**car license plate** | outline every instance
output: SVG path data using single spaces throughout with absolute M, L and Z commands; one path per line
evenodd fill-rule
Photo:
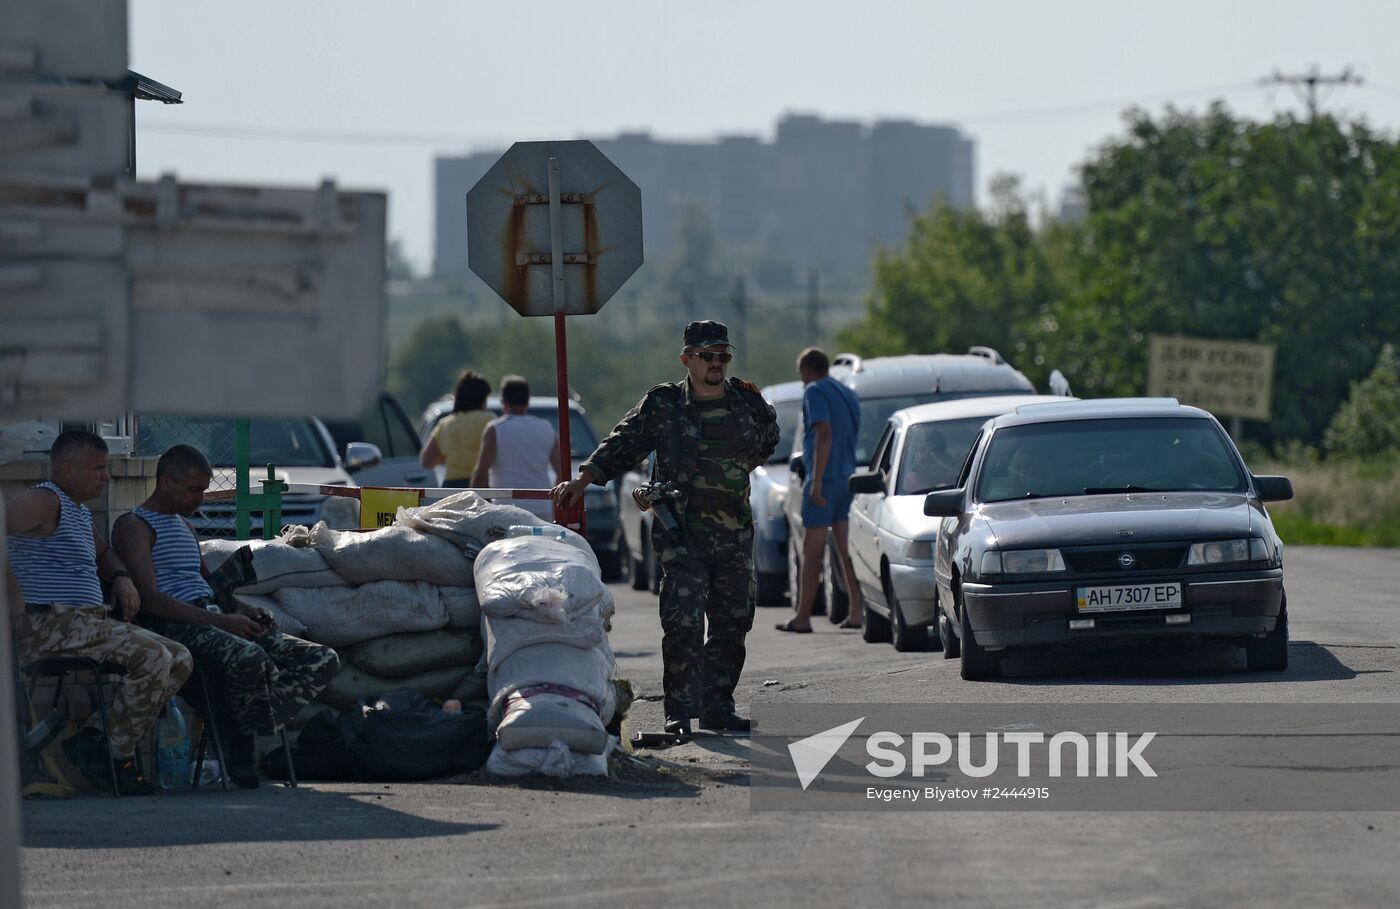
M 1078 612 L 1109 612 L 1164 608 L 1176 608 L 1182 605 L 1181 583 L 1162 583 L 1145 585 L 1130 585 L 1078 588 L 1076 594 Z

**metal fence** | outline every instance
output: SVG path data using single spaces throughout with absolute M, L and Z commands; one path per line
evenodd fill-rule
M 175 444 L 188 444 L 204 453 L 214 467 L 208 492 L 233 491 L 236 485 L 235 460 L 235 421 L 231 419 L 205 418 L 165 415 L 141 415 L 134 418 L 133 446 L 135 455 L 142 457 L 158 457 Z M 191 517 L 191 523 L 201 539 L 220 537 L 231 538 L 235 536 L 235 510 L 233 502 L 208 503 Z

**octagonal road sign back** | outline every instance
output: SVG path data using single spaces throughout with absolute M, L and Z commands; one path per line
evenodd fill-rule
M 640 189 L 588 140 L 516 142 L 466 195 L 469 267 L 514 309 L 525 316 L 546 316 L 555 314 L 552 278 L 548 159 L 558 160 L 565 315 L 595 314 L 643 262 Z

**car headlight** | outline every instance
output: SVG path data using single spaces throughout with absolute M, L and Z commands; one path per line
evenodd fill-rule
M 934 557 L 934 542 L 929 539 L 914 539 L 904 546 L 904 557 L 912 562 L 931 562 Z
M 1255 560 L 1265 562 L 1268 558 L 1262 539 L 1249 540 L 1240 539 L 1236 540 L 1206 542 L 1193 544 L 1190 548 L 1187 561 L 1187 566 L 1222 564 Z
M 333 529 L 345 529 L 358 528 L 360 521 L 360 504 L 357 500 L 346 497 L 336 496 L 328 496 L 323 502 L 320 512 L 320 519 Z
M 1064 571 L 1065 566 L 1060 549 L 1037 549 L 1039 550 L 999 551 L 984 552 L 980 573 L 985 575 L 998 574 L 1034 574 Z

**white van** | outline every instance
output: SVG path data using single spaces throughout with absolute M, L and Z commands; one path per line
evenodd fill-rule
M 910 406 L 947 400 L 995 395 L 1036 393 L 1033 384 L 991 347 L 971 347 L 967 354 L 906 355 L 865 359 L 853 354 L 838 354 L 833 360 L 830 376 L 854 390 L 860 398 L 860 431 L 856 448 L 857 469 L 865 469 L 891 414 Z M 802 489 L 806 474 L 802 453 L 804 429 L 800 424 L 795 434 L 788 489 L 783 508 L 787 523 L 789 589 L 795 606 L 800 574 L 803 533 L 801 519 Z M 829 570 L 834 555 L 830 545 L 825 548 L 816 612 L 825 612 L 834 624 L 846 619 L 849 605 L 841 573 Z

